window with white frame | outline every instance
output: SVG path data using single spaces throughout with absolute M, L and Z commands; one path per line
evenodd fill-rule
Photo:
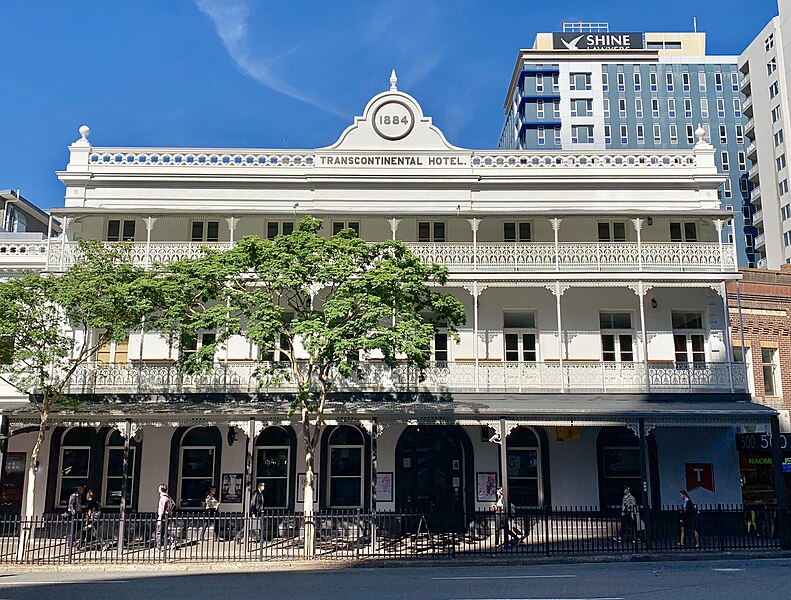
M 671 242 L 695 242 L 698 240 L 697 231 L 697 223 L 688 221 L 686 222 L 680 222 L 670 221 L 669 226 L 670 238 Z
M 642 99 L 640 98 L 636 98 L 635 101 L 635 118 L 640 119 L 644 118 L 643 117 L 643 106 Z
M 216 339 L 216 332 L 204 331 L 193 335 L 185 335 L 180 342 L 180 351 L 182 356 L 186 356 L 191 354 L 195 354 L 198 350 L 204 346 L 208 346 L 214 343 Z
M 559 90 L 559 74 L 555 73 L 556 74 L 553 74 L 552 84 L 552 88 L 554 92 L 560 91 Z
M 608 98 L 604 98 L 603 101 L 603 111 L 605 119 L 610 117 L 610 101 Z
M 787 246 L 791 246 L 791 231 L 785 231 L 783 235 L 784 242 L 784 246 L 789 247 Z
M 723 119 L 725 118 L 725 102 L 723 98 L 717 98 L 716 102 L 717 110 L 717 114 L 718 118 Z
M 641 72 L 637 71 L 633 73 L 634 92 L 635 91 L 641 91 L 642 86 L 641 83 Z
M 744 129 L 742 125 L 738 124 L 735 127 L 736 143 L 741 146 L 744 142 Z
M 544 105 L 544 101 L 542 100 L 537 100 L 536 103 L 536 114 L 537 118 L 544 118 L 545 114 Z
M 558 118 L 560 118 L 560 101 L 556 100 L 554 101 L 553 102 L 553 117 L 557 119 Z
M 708 99 L 706 98 L 701 98 L 700 101 L 701 117 L 706 120 L 709 116 Z
M 621 143 L 624 144 L 628 144 L 628 130 L 626 125 L 621 125 L 620 127 L 620 131 Z
M 741 102 L 739 98 L 734 98 L 733 101 L 733 105 L 734 117 L 737 118 L 741 118 L 742 114 Z
M 135 233 L 136 223 L 135 219 L 125 220 L 112 219 L 107 221 L 107 226 L 106 241 L 111 242 L 117 242 L 121 241 L 126 242 L 131 242 L 135 240 Z
M 655 118 L 659 118 L 659 100 L 656 98 L 652 98 L 651 101 L 651 105 L 652 117 Z
M 764 390 L 765 396 L 772 397 L 777 397 L 781 395 L 780 386 L 778 348 L 773 348 L 761 347 L 761 361 L 764 384 Z
M 592 100 L 588 99 L 575 99 L 571 101 L 571 117 L 581 117 L 590 116 L 592 113 Z
M 543 92 L 544 90 L 544 79 L 543 74 L 538 73 L 540 74 L 536 74 L 535 81 L 535 87 L 537 92 Z
M 589 143 L 593 142 L 593 127 L 589 125 L 573 125 L 572 128 L 572 143 Z
M 626 242 L 626 223 L 621 221 L 616 221 L 612 222 L 606 221 L 601 221 L 597 223 L 598 242 Z
M 731 78 L 731 83 L 732 91 L 737 92 L 739 91 L 739 74 L 736 72 L 732 72 L 730 76 Z
M 116 429 L 108 434 L 105 448 L 104 467 L 104 482 L 102 488 L 104 492 L 103 506 L 108 507 L 120 507 L 123 493 L 124 466 L 124 439 Z M 127 479 L 127 489 L 126 500 L 127 506 L 132 506 L 137 492 L 135 485 L 134 476 L 137 449 L 135 445 L 130 444 L 126 471 Z
M 730 179 L 726 179 L 724 183 L 723 184 L 723 197 L 727 199 L 732 197 L 732 188 Z
M 714 74 L 715 87 L 715 91 L 723 91 L 723 82 L 722 73 L 718 72 Z
M 786 204 L 781 207 L 781 215 L 783 221 L 787 220 L 791 218 L 791 204 Z
M 738 169 L 741 171 L 746 171 L 747 167 L 746 160 L 746 153 L 743 151 L 739 151 L 737 154 L 738 165 Z
M 617 312 L 600 312 L 600 329 L 602 356 L 602 362 L 634 362 L 635 355 L 634 348 L 634 336 L 631 313 L 621 311 Z
M 661 144 L 662 139 L 661 134 L 661 126 L 658 124 L 654 124 L 653 127 L 653 133 L 654 143 L 657 144 Z
M 682 365 L 691 364 L 705 364 L 706 360 L 705 335 L 703 316 L 701 312 L 673 311 L 671 316 L 673 332 L 675 362 Z
M 203 504 L 209 488 L 216 486 L 218 465 L 217 444 L 221 442 L 218 429 L 212 427 L 197 427 L 187 430 L 183 435 L 179 445 L 180 455 L 178 486 L 178 505 L 182 508 L 200 508 Z
M 336 235 L 342 231 L 346 229 L 351 229 L 359 238 L 360 232 L 360 225 L 359 221 L 334 221 L 332 227 L 332 235 Z
M 699 91 L 706 91 L 707 84 L 706 83 L 706 74 L 703 70 L 698 73 L 699 87 Z
M 328 478 L 327 503 L 329 508 L 360 508 L 363 504 L 363 467 L 364 439 L 362 434 L 357 428 L 346 425 L 342 425 L 335 428 L 330 434 L 328 442 L 328 462 L 329 474 Z
M 764 41 L 765 50 L 767 53 L 770 49 L 774 48 L 774 35 L 772 32 Z
M 279 235 L 288 235 L 292 233 L 294 229 L 294 221 L 268 221 L 266 225 L 267 228 L 266 233 L 267 240 L 274 240 Z
M 779 195 L 782 196 L 788 193 L 789 187 L 788 180 L 789 179 L 785 178 L 778 184 Z
M 721 164 L 722 170 L 726 171 L 729 170 L 729 155 L 727 151 L 722 151 L 721 154 Z
M 508 362 L 536 362 L 538 358 L 538 333 L 536 329 L 536 322 L 535 311 L 504 311 L 503 318 L 504 360 Z
M 671 118 L 675 118 L 676 116 L 676 106 L 675 99 L 673 98 L 668 98 L 667 102 L 668 108 L 668 117 Z
M 289 432 L 283 426 L 268 426 L 256 438 L 255 452 L 254 479 L 255 488 L 261 483 L 266 484 L 266 509 L 282 509 L 288 507 L 291 491 L 289 473 L 291 462 L 291 442 Z
M 776 57 L 773 57 L 768 61 L 767 66 L 767 75 L 770 76 L 776 71 L 777 67 L 777 61 Z
M 609 80 L 608 73 L 604 72 L 602 74 L 602 90 L 605 91 L 609 91 Z
M 93 429 L 77 427 L 68 429 L 62 434 L 58 470 L 57 493 L 57 506 L 62 508 L 67 506 L 69 497 L 79 485 L 87 488 L 91 456 L 91 437 Z
M 650 91 L 654 92 L 657 91 L 658 87 L 657 78 L 657 73 L 652 71 L 649 75 Z
M 686 131 L 687 143 L 690 144 L 694 144 L 695 139 L 694 138 L 694 129 L 692 125 L 687 125 L 686 127 Z
M 673 146 L 678 144 L 678 129 L 676 124 L 671 124 L 669 128 L 670 132 L 670 142 Z
M 771 109 L 771 113 L 772 123 L 775 123 L 781 118 L 782 114 L 781 106 L 779 105 Z
M 685 98 L 684 101 L 684 105 L 685 119 L 692 119 L 693 115 L 692 110 L 692 100 L 689 98 Z
M 683 74 L 682 72 L 682 85 L 683 91 L 687 92 L 690 91 L 690 75 L 688 72 L 684 72 Z
M 604 125 L 604 130 L 605 144 L 611 144 L 612 142 L 612 137 L 611 126 L 609 125 Z
M 618 74 L 617 72 L 617 87 L 619 92 L 621 92 L 625 91 L 625 75 L 623 72 L 619 72 Z
M 644 125 L 639 123 L 636 127 L 636 135 L 637 143 L 640 144 L 644 144 L 645 142 L 645 138 Z
M 561 128 L 559 127 L 555 127 L 554 130 L 554 143 L 557 147 L 562 145 L 562 141 Z
M 570 90 L 591 90 L 591 73 L 570 73 Z
M 191 225 L 191 241 L 196 242 L 205 242 L 210 243 L 219 241 L 219 221 L 193 221 Z
M 727 143 L 727 126 L 725 125 L 720 125 L 719 127 L 719 131 L 720 143 L 724 143 L 723 144 Z
M 780 146 L 783 142 L 784 140 L 784 136 L 783 131 L 784 130 L 780 129 L 778 131 L 774 133 L 774 143 L 775 147 L 776 147 Z
M 537 134 L 537 145 L 542 146 L 546 144 L 545 126 L 538 126 L 536 130 Z
M 781 155 L 776 158 L 776 165 L 777 171 L 779 171 L 786 167 L 786 158 L 785 153 L 782 153 Z
M 523 221 L 519 222 L 503 222 L 503 240 L 506 242 L 530 242 L 532 238 L 531 222 L 527 221 Z
M 667 91 L 673 91 L 674 89 L 674 84 L 673 73 L 671 72 L 667 72 L 666 75 L 666 87 Z
M 773 98 L 779 94 L 779 83 L 776 81 L 770 85 L 769 90 L 770 98 Z
M 432 222 L 426 221 L 424 222 L 418 222 L 417 226 L 418 230 L 418 242 L 446 242 L 446 226 L 444 221 L 436 221 Z
M 626 99 L 622 98 L 621 97 L 618 101 L 619 113 L 619 117 L 624 118 L 627 116 Z
M 509 503 L 519 508 L 533 508 L 538 507 L 540 503 L 541 473 L 540 469 L 541 461 L 541 451 L 537 436 L 529 427 L 519 426 L 507 436 L 506 445 Z

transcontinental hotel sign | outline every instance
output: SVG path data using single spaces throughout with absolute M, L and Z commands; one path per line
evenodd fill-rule
M 469 161 L 466 157 L 456 156 L 441 156 L 401 155 L 397 156 L 377 155 L 317 155 L 318 164 L 324 166 L 359 166 L 382 167 L 436 167 L 469 166 Z

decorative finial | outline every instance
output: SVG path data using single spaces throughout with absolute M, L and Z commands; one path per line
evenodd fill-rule
M 391 73 L 390 80 L 390 91 L 397 91 L 397 76 L 394 68 Z
M 698 125 L 695 131 L 695 134 L 699 143 L 703 143 L 705 141 L 704 138 L 706 134 L 705 130 L 699 122 Z
M 79 132 L 81 136 L 81 139 L 87 141 L 87 139 L 90 134 L 90 129 L 87 125 L 83 125 L 79 127 Z

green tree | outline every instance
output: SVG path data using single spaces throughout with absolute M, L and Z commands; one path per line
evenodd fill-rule
M 314 484 L 314 456 L 320 437 L 328 395 L 340 380 L 362 374 L 361 354 L 378 353 L 386 364 L 394 368 L 399 360 L 407 360 L 421 371 L 431 358 L 431 343 L 440 325 L 456 340 L 458 335 L 455 327 L 465 321 L 464 305 L 455 297 L 440 293 L 438 287 L 446 282 L 447 271 L 439 266 L 423 265 L 402 242 L 367 243 L 347 228 L 328 239 L 320 235 L 322 221 L 306 216 L 292 233 L 269 241 L 254 237 L 243 238 L 234 248 L 223 252 L 209 252 L 203 257 L 172 264 L 166 269 L 162 310 L 153 328 L 179 336 L 183 343 L 192 345 L 200 329 L 214 329 L 217 337 L 194 353 L 181 353 L 181 368 L 198 372 L 213 362 L 216 349 L 233 335 L 242 334 L 258 346 L 260 360 L 268 360 L 276 351 L 281 358 L 285 377 L 296 389 L 290 411 L 298 415 L 306 458 L 305 502 L 304 511 L 308 518 L 312 515 Z M 306 534 L 306 549 L 309 554 L 313 547 L 312 530 Z M 260 377 L 273 377 L 271 369 L 261 369 Z
M 122 341 L 134 330 L 140 328 L 143 317 L 149 314 L 154 305 L 151 299 L 158 283 L 142 269 L 131 264 L 126 247 L 107 247 L 99 242 L 80 242 L 77 261 L 62 274 L 27 274 L 0 282 L 0 339 L 2 343 L 0 378 L 28 397 L 38 413 L 39 427 L 28 465 L 26 481 L 26 498 L 22 519 L 31 519 L 34 513 L 36 484 L 36 466 L 52 410 L 59 404 L 74 404 L 74 399 L 68 397 L 68 387 L 81 365 L 95 359 L 97 350 L 112 341 Z

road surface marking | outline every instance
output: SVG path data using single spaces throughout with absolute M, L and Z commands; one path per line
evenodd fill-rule
M 91 581 L 77 580 L 73 581 L 69 580 L 43 580 L 39 581 L 0 581 L 0 586 L 10 586 L 33 585 L 51 585 L 74 584 L 82 584 L 86 585 L 93 584 L 104 584 L 129 583 L 131 580 L 97 580 Z
M 738 572 L 745 571 L 745 569 L 743 568 L 714 568 L 711 570 L 718 572 Z
M 625 597 L 597 597 L 593 598 L 589 597 L 583 598 L 507 598 L 485 599 L 486 598 L 479 599 L 477 598 L 473 599 L 469 598 L 457 599 L 452 600 L 625 600 Z
M 524 575 L 502 576 L 468 576 L 446 577 L 435 577 L 431 580 L 480 580 L 503 579 L 532 579 L 555 578 L 576 578 L 578 575 L 567 575 Z M 580 599 L 584 600 L 588 599 Z

